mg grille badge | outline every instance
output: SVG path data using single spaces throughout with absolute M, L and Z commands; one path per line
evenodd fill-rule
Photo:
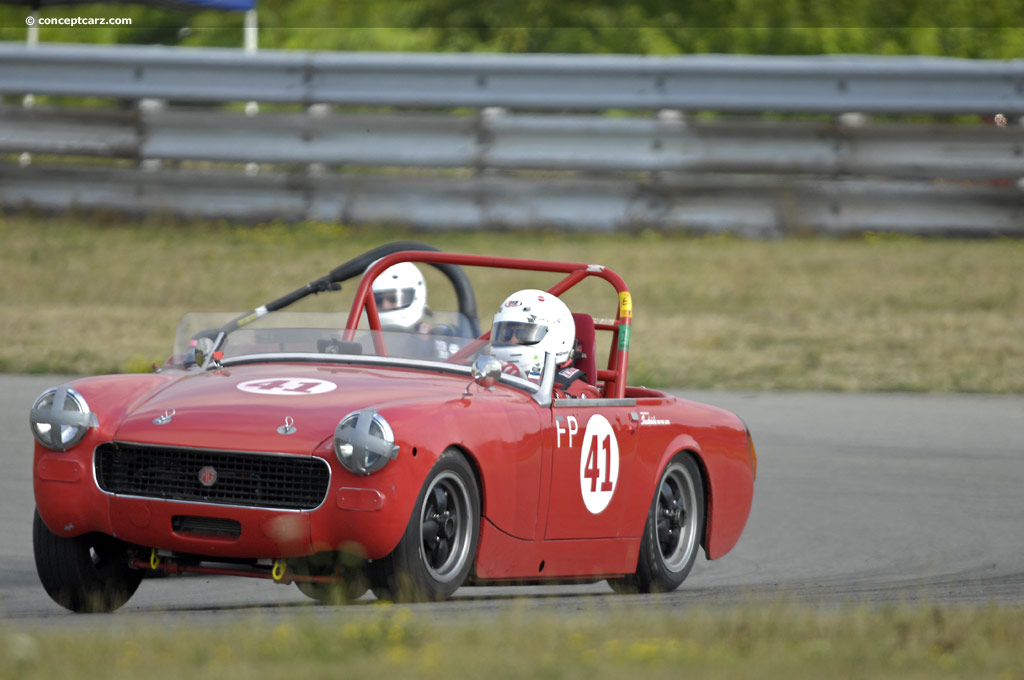
M 200 469 L 198 477 L 201 484 L 205 487 L 212 487 L 217 482 L 218 474 L 214 467 L 209 466 L 205 466 Z

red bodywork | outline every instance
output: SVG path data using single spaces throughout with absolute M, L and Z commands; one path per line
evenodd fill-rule
M 414 366 L 361 364 L 332 361 L 254 361 L 210 370 L 87 378 L 70 383 L 85 399 L 100 421 L 78 445 L 63 453 L 35 445 L 34 488 L 39 514 L 50 531 L 63 538 L 99 531 L 148 549 L 209 558 L 279 559 L 341 549 L 375 560 L 389 554 L 399 542 L 429 469 L 444 451 L 455 446 L 465 454 L 479 479 L 483 517 L 474 573 L 476 580 L 537 580 L 624 575 L 635 571 L 642 532 L 661 472 L 676 453 L 687 450 L 696 457 L 704 477 L 707 511 L 703 545 L 710 560 L 726 554 L 739 540 L 751 507 L 756 460 L 748 432 L 739 418 L 729 412 L 626 384 L 632 302 L 623 280 L 606 268 L 589 265 L 422 252 L 399 252 L 371 265 L 357 290 L 347 329 L 354 330 L 365 313 L 373 330 L 381 327 L 369 284 L 381 270 L 399 261 L 434 262 L 566 273 L 566 277 L 549 291 L 558 295 L 589 276 L 604 278 L 614 288 L 615 322 L 598 322 L 597 330 L 610 336 L 609 364 L 597 372 L 601 399 L 556 399 L 546 407 L 520 388 L 499 383 L 491 390 L 468 384 L 467 375 Z M 331 470 L 325 500 L 313 509 L 288 510 L 116 495 L 100 490 L 93 463 L 98 446 L 113 442 L 181 449 L 317 457 Z M 335 427 L 344 415 L 372 406 L 391 424 L 399 450 L 397 458 L 374 475 L 358 476 L 340 466 L 332 446 Z M 238 537 L 176 529 L 171 519 L 178 516 L 233 520 L 242 526 Z M 297 384 L 336 384 L 327 392 L 260 393 L 239 389 L 241 383 L 269 384 L 285 379 Z M 609 454 L 609 427 L 619 453 L 615 480 L 605 465 L 602 480 L 589 459 Z M 613 485 L 610 500 L 596 512 L 583 497 L 588 486 Z M 277 431 L 290 418 L 295 431 L 285 437 Z M 171 423 L 156 426 L 154 419 L 173 412 Z

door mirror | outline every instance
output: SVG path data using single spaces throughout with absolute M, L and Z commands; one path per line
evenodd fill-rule
M 474 382 L 485 388 L 490 388 L 499 382 L 502 371 L 502 366 L 500 361 L 496 358 L 490 355 L 480 355 L 474 361 L 472 367 L 472 375 Z

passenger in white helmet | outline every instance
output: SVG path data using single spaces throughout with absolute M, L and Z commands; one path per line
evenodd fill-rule
M 373 281 L 372 288 L 383 330 L 416 332 L 421 330 L 426 309 L 427 292 L 425 279 L 419 269 L 411 262 L 401 262 L 386 269 Z
M 400 262 L 384 270 L 374 281 L 371 288 L 376 302 L 382 330 L 409 334 L 405 341 L 395 342 L 398 338 L 392 338 L 393 350 L 402 355 L 423 358 L 446 359 L 462 346 L 451 338 L 457 334 L 452 326 L 446 324 L 432 325 L 429 320 L 433 314 L 427 305 L 427 288 L 425 280 L 419 268 L 411 262 Z
M 503 362 L 505 372 L 536 381 L 540 379 L 546 353 L 554 355 L 556 375 L 555 388 L 559 396 L 588 397 L 593 398 L 599 396 L 597 389 L 587 383 L 588 377 L 572 365 L 576 355 L 576 337 L 575 324 L 570 310 L 560 298 L 545 291 L 534 289 L 525 289 L 512 294 L 501 305 L 493 320 L 490 338 L 492 355 Z

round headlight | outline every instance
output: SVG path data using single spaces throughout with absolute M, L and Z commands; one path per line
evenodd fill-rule
M 399 447 L 394 443 L 395 439 L 391 427 L 383 417 L 372 408 L 350 413 L 341 420 L 335 430 L 334 441 L 335 453 L 342 466 L 354 473 L 361 475 L 368 475 L 381 469 L 392 459 L 397 457 Z
M 91 412 L 83 396 L 71 387 L 60 386 L 46 390 L 36 399 L 30 412 L 30 426 L 34 437 L 42 445 L 53 450 L 64 451 L 78 444 L 86 434 L 89 428 L 98 426 L 97 416 Z

